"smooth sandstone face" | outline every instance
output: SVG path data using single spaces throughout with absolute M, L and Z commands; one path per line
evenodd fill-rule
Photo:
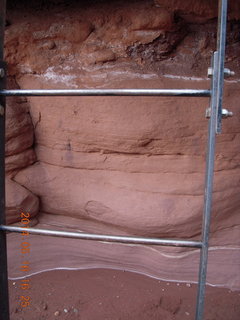
M 207 122 L 205 112 L 209 102 L 204 98 L 102 97 L 64 97 L 38 98 L 34 97 L 27 100 L 12 99 L 8 101 L 6 154 L 7 184 L 7 221 L 11 223 L 19 221 L 21 210 L 30 211 L 32 217 L 38 217 L 38 227 L 74 229 L 98 233 L 138 235 L 158 237 L 199 239 L 204 196 L 204 178 L 207 132 Z M 197 1 L 190 11 L 191 1 L 180 10 L 178 1 L 157 1 L 158 7 L 149 2 L 98 4 L 76 8 L 63 6 L 53 7 L 49 12 L 42 8 L 36 17 L 33 10 L 27 10 L 25 19 L 16 10 L 9 11 L 10 26 L 6 29 L 6 56 L 9 66 L 9 75 L 17 80 L 8 85 L 13 88 L 18 85 L 23 89 L 40 88 L 209 88 L 210 84 L 205 75 L 215 43 L 214 36 L 217 24 L 209 20 L 216 16 L 216 5 Z M 31 255 L 33 272 L 59 267 L 76 268 L 98 267 L 121 268 L 148 274 L 155 277 L 173 280 L 196 281 L 198 250 L 105 244 L 63 239 L 43 239 L 37 236 L 30 236 L 35 251 Z M 223 134 L 217 138 L 215 179 L 209 274 L 208 283 L 239 289 L 239 213 L 239 116 L 223 122 Z M 225 84 L 225 103 L 237 116 L 239 95 L 239 74 Z M 236 67 L 240 48 L 234 23 L 232 23 L 227 58 L 230 67 Z M 21 277 L 13 262 L 18 258 L 15 246 L 17 235 L 9 235 L 10 277 Z M 204 19 L 206 24 L 197 24 Z

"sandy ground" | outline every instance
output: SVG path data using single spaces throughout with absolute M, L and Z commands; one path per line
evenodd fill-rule
M 101 269 L 94 269 L 90 270 L 80 270 L 74 271 L 58 270 L 46 272 L 32 276 L 24 283 L 29 283 L 30 288 L 22 289 L 23 281 L 21 280 L 9 281 L 10 297 L 10 304 L 11 320 L 68 320 L 72 319 L 91 320 L 178 320 L 187 320 L 194 319 L 196 295 L 196 286 L 184 283 L 172 283 L 158 280 L 134 273 L 113 270 Z M 207 287 L 205 315 L 205 320 L 240 320 L 240 292 L 233 292 L 227 289 L 219 288 Z M 29 298 L 30 304 L 24 307 L 20 307 L 21 301 L 27 301 Z

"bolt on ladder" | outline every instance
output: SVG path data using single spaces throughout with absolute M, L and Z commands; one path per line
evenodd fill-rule
M 32 228 L 24 228 L 24 230 L 32 234 L 100 241 L 127 243 L 135 244 L 156 245 L 180 247 L 200 248 L 200 257 L 198 287 L 197 303 L 195 320 L 203 320 L 205 291 L 207 269 L 209 237 L 211 214 L 214 166 L 216 134 L 221 133 L 221 125 L 222 119 L 233 115 L 231 112 L 222 108 L 224 77 L 233 75 L 234 73 L 228 69 L 224 68 L 227 18 L 227 0 L 219 0 L 218 28 L 217 49 L 214 53 L 212 59 L 212 65 L 208 70 L 208 75 L 211 79 L 211 90 L 175 89 L 107 89 L 41 90 L 6 90 L 6 65 L 3 60 L 4 36 L 6 4 L 6 0 L 0 0 L 0 320 L 9 320 L 9 307 L 8 284 L 7 261 L 6 231 L 13 232 L 22 233 L 22 227 L 7 226 L 5 218 L 5 117 L 6 97 L 11 96 L 165 96 L 188 97 L 210 97 L 210 106 L 206 111 L 206 117 L 209 118 L 208 133 L 208 147 L 206 161 L 205 192 L 201 240 L 197 241 L 166 239 L 139 237 L 105 235 L 85 233 L 51 230 Z

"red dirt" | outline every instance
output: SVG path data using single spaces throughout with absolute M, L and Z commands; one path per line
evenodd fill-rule
M 57 270 L 43 273 L 29 277 L 30 289 L 23 290 L 20 286 L 21 280 L 13 281 L 9 281 L 10 295 L 10 302 L 11 320 L 72 320 L 76 319 L 87 320 L 180 320 L 190 320 L 194 318 L 196 295 L 196 285 L 172 283 L 161 281 L 137 274 L 128 272 L 102 269 L 94 269 L 90 270 L 81 270 L 75 271 Z M 205 320 L 239 320 L 240 316 L 240 292 L 233 292 L 227 289 L 219 288 L 207 287 L 206 300 Z M 20 307 L 20 295 L 30 296 L 30 306 L 24 308 Z

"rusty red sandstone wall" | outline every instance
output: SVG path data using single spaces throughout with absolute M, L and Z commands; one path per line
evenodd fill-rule
M 208 105 L 208 99 L 119 97 L 88 97 L 72 98 L 8 98 L 7 111 L 6 163 L 7 177 L 7 223 L 18 223 L 21 210 L 30 211 L 32 218 L 32 224 L 40 227 L 65 229 L 114 234 L 124 234 L 176 238 L 199 239 L 203 206 L 204 177 L 207 124 L 204 111 Z M 5 44 L 5 56 L 8 63 L 9 77 L 9 88 L 154 88 L 209 88 L 210 84 L 206 77 L 206 72 L 216 40 L 217 1 L 176 1 L 155 0 L 151 1 L 86 2 L 40 1 L 30 5 L 9 2 Z M 217 147 L 213 215 L 208 283 L 234 288 L 240 288 L 239 269 L 240 264 L 239 243 L 240 140 L 239 97 L 240 10 L 238 1 L 231 1 L 230 5 L 228 30 L 227 65 L 236 71 L 236 77 L 227 81 L 225 87 L 225 106 L 233 111 L 235 116 L 223 123 L 223 134 L 217 138 Z M 49 239 L 31 235 L 31 273 L 58 267 L 77 268 L 107 267 L 126 269 L 165 279 L 183 281 L 197 281 L 198 250 L 93 243 L 62 239 Z M 21 277 L 17 263 L 20 258 L 16 244 L 20 236 L 12 234 L 9 238 L 9 277 Z

